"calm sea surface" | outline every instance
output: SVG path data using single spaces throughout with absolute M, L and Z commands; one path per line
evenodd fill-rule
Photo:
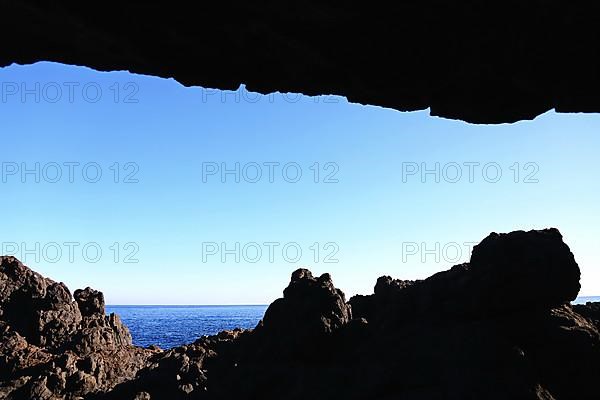
M 267 307 L 267 305 L 249 306 L 124 306 L 112 305 L 114 306 L 106 306 L 106 313 L 117 313 L 129 329 L 132 335 L 134 344 L 140 346 L 146 346 L 154 344 L 166 349 L 189 343 L 204 335 L 213 335 L 223 330 L 237 328 L 254 328 L 262 318 Z
M 600 302 L 600 296 L 580 296 L 582 297 L 578 297 L 573 303 L 574 304 L 584 304 L 587 302 Z
M 166 349 L 192 342 L 203 335 L 212 335 L 226 329 L 243 328 L 254 328 L 263 317 L 267 307 L 266 305 L 249 306 L 131 306 L 106 306 L 107 313 L 113 312 L 119 315 L 131 332 L 134 344 L 141 346 L 146 346 L 154 344 Z M 600 296 L 578 297 L 573 303 L 578 304 L 584 304 L 588 301 L 600 301 Z

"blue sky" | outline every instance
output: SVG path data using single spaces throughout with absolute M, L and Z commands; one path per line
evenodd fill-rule
M 43 62 L 32 66 L 12 66 L 0 70 L 1 166 L 2 251 L 14 253 L 34 269 L 75 289 L 89 285 L 103 291 L 110 304 L 265 304 L 280 296 L 293 270 L 304 265 L 317 274 L 330 271 L 336 285 L 348 295 L 371 293 L 377 277 L 385 274 L 404 279 L 420 279 L 468 259 L 470 246 L 490 233 L 555 226 L 561 230 L 583 271 L 582 295 L 600 295 L 600 270 L 597 265 L 598 209 L 598 162 L 600 115 L 546 113 L 535 120 L 503 125 L 476 125 L 430 117 L 428 111 L 409 113 L 351 103 L 334 96 L 311 97 L 279 94 L 261 97 L 244 91 L 224 92 L 199 88 L 185 88 L 174 81 L 119 72 L 101 73 L 85 68 Z M 221 176 L 222 169 L 233 170 L 239 165 L 238 183 L 234 172 Z M 422 176 L 422 169 L 435 171 Z

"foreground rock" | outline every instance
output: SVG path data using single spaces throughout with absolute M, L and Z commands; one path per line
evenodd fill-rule
M 599 304 L 569 305 L 579 291 L 580 272 L 574 258 L 557 229 L 490 235 L 474 248 L 471 262 L 459 265 L 421 281 L 403 281 L 384 276 L 377 281 L 373 295 L 354 297 L 348 302 L 327 273 L 315 278 L 308 269 L 295 270 L 282 298 L 273 302 L 256 329 L 228 331 L 167 351 L 134 348 L 128 333 L 116 316 L 105 317 L 102 293 L 89 289 L 75 292 L 75 302 L 64 286 L 36 275 L 11 257 L 2 259 L 0 278 L 2 314 L 2 390 L 6 398 L 74 398 L 127 400 L 256 398 L 263 399 L 520 399 L 600 399 L 600 335 L 598 331 Z M 22 318 L 17 316 L 16 303 L 26 305 Z
M 96 392 L 108 391 L 116 385 L 134 377 L 137 371 L 144 366 L 152 351 L 134 347 L 128 330 L 116 315 L 105 316 L 103 294 L 88 288 L 75 292 L 75 301 L 64 284 L 55 282 L 32 271 L 13 257 L 0 257 L 0 398 L 17 399 L 66 399 L 77 398 Z

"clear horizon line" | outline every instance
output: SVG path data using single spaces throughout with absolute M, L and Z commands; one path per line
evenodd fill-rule
M 269 306 L 270 304 L 106 304 L 105 307 L 250 307 Z M 600 298 L 600 295 L 586 295 L 582 296 L 578 296 L 574 301 L 577 301 L 577 299 L 596 298 Z
M 105 307 L 133 307 L 131 306 L 140 307 L 142 306 L 147 307 L 238 307 L 245 306 L 243 307 L 256 306 L 256 307 L 263 306 L 269 306 L 269 304 L 106 304 Z

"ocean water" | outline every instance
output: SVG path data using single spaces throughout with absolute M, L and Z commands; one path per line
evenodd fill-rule
M 587 302 L 600 302 L 600 296 L 581 296 L 571 303 L 576 304 L 584 304 Z
M 254 328 L 263 317 L 267 307 L 266 305 L 246 306 L 151 306 L 113 305 L 106 307 L 106 313 L 117 313 L 130 330 L 134 344 L 143 347 L 154 344 L 166 349 L 192 342 L 204 335 L 212 335 L 224 330 L 238 328 Z
M 150 306 L 114 305 L 106 307 L 106 313 L 117 313 L 129 329 L 132 335 L 134 344 L 140 346 L 148 346 L 154 344 L 166 349 L 192 342 L 204 335 L 213 335 L 223 330 L 238 328 L 254 328 L 263 317 L 267 307 L 266 305 L 240 306 Z M 584 304 L 589 301 L 600 302 L 600 296 L 583 296 L 576 299 L 573 304 Z

